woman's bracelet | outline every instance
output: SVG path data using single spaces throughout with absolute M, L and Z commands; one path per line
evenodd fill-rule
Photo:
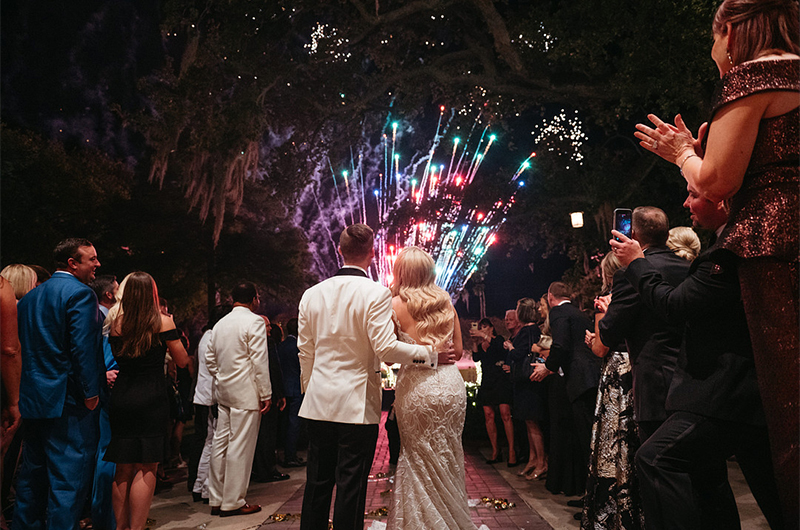
M 694 157 L 698 157 L 700 156 L 695 153 L 691 153 L 685 157 L 683 161 L 679 166 L 681 175 L 684 176 L 683 169 L 683 168 L 685 164 L 690 158 Z

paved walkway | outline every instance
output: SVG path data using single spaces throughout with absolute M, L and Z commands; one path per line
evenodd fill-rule
M 575 530 L 581 527 L 572 515 L 579 510 L 567 506 L 565 501 L 576 498 L 550 494 L 544 487 L 544 481 L 526 481 L 515 475 L 519 468 L 507 468 L 505 463 L 487 465 L 484 460 L 489 454 L 488 442 L 469 442 L 465 444 L 466 473 L 468 498 L 477 504 L 470 508 L 473 520 L 481 530 Z M 281 469 L 292 476 L 289 480 L 269 484 L 250 483 L 247 500 L 252 504 L 262 504 L 262 511 L 251 515 L 226 518 L 211 516 L 208 505 L 193 502 L 185 484 L 185 469 L 170 473 L 175 484 L 171 490 L 163 491 L 154 497 L 150 515 L 153 522 L 148 527 L 153 530 L 297 530 L 305 480 L 306 468 Z M 368 490 L 367 513 L 374 513 L 390 504 L 387 491 L 392 487 L 389 477 L 384 476 L 388 471 L 388 444 L 382 426 Z M 743 530 L 760 530 L 769 528 L 759 510 L 735 462 L 729 462 L 730 481 L 738 504 Z M 498 510 L 476 502 L 482 497 L 505 499 L 516 504 L 512 509 Z M 365 529 L 380 530 L 388 518 L 384 515 L 375 515 L 367 518 Z M 274 516 L 291 514 L 285 521 L 274 522 Z
M 494 467 L 485 463 L 485 457 L 474 447 L 467 447 L 465 455 L 466 485 L 472 519 L 478 528 L 485 525 L 481 530 L 551 530 L 552 526 L 527 505 L 517 492 Z M 380 514 L 385 513 L 390 502 L 393 477 L 389 476 L 389 452 L 387 439 L 382 425 L 378 445 L 368 485 L 366 511 L 368 516 L 365 522 L 365 529 L 378 530 L 384 529 L 388 516 Z M 303 488 L 300 488 L 278 511 L 274 519 L 280 519 L 288 514 L 287 520 L 279 522 L 269 519 L 262 525 L 261 530 L 296 530 L 300 528 L 298 515 L 301 511 Z M 502 505 L 502 501 L 507 501 L 514 505 L 505 509 L 496 509 L 495 504 Z M 496 500 L 494 504 L 482 502 L 482 497 Z

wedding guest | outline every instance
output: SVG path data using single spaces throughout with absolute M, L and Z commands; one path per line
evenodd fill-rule
M 528 463 L 519 475 L 526 478 L 537 479 L 544 476 L 547 471 L 547 456 L 545 452 L 543 435 L 540 425 L 546 418 L 546 390 L 544 384 L 530 379 L 531 364 L 535 359 L 531 349 L 539 342 L 541 332 L 536 324 L 537 311 L 536 302 L 533 298 L 522 298 L 517 303 L 516 314 L 522 326 L 513 341 L 513 349 L 507 354 L 512 366 L 514 417 L 525 421 L 529 450 Z
M 111 431 L 109 415 L 109 404 L 107 400 L 103 400 L 100 405 L 99 426 L 99 437 L 92 489 L 91 504 L 91 521 L 94 528 L 98 530 L 114 530 L 116 526 L 112 498 L 112 485 L 115 473 L 115 465 L 111 462 L 104 461 L 104 457 L 111 438 Z M 100 311 L 104 320 L 115 303 L 119 285 L 114 275 L 98 275 L 90 285 L 98 298 Z M 103 354 L 106 371 L 106 382 L 109 390 L 113 389 L 118 373 L 118 365 L 113 355 L 107 333 L 103 333 Z
M 48 280 L 51 276 L 50 272 L 46 269 L 39 265 L 33 264 L 28 266 L 33 269 L 37 276 L 36 287 Z
M 37 277 L 35 271 L 26 265 L 18 264 L 7 265 L 0 273 L 0 276 L 7 279 L 13 287 L 15 297 L 18 301 L 28 292 L 35 288 L 37 283 Z
M 228 304 L 216 307 L 198 344 L 198 374 L 193 401 L 195 409 L 195 429 L 197 437 L 201 440 L 201 449 L 197 464 L 197 468 L 195 478 L 192 484 L 192 494 L 194 502 L 209 503 L 209 494 L 208 490 L 210 458 L 214 433 L 217 423 L 217 410 L 214 394 L 214 379 L 209 372 L 206 361 L 206 356 L 214 325 L 231 311 L 232 307 Z
M 711 126 L 702 125 L 696 139 L 678 114 L 673 126 L 652 115 L 648 116 L 655 128 L 638 123 L 636 135 L 642 146 L 679 167 L 685 179 L 703 196 L 715 202 L 729 200 L 729 221 L 718 243 L 743 260 L 737 269 L 756 361 L 758 378 L 769 429 L 775 467 L 787 526 L 795 529 L 800 523 L 800 486 L 798 436 L 800 429 L 800 355 L 798 263 L 800 158 L 800 138 L 798 98 L 800 87 L 800 27 L 797 0 L 725 0 L 716 12 L 712 26 L 714 41 L 711 54 L 722 79 L 712 102 Z
M 22 460 L 16 487 L 15 528 L 75 528 L 84 502 L 88 496 L 98 439 L 97 410 L 101 391 L 106 386 L 102 352 L 102 327 L 96 294 L 86 285 L 95 278 L 95 271 L 100 265 L 94 246 L 86 239 L 71 238 L 59 242 L 54 251 L 54 259 L 57 269 L 52 278 L 24 296 L 17 307 L 23 366 L 20 387 L 20 411 L 24 420 Z
M 580 459 L 579 464 L 583 470 L 583 482 L 581 489 L 585 486 L 586 474 L 590 451 L 593 414 L 600 374 L 600 360 L 591 351 L 585 343 L 585 331 L 589 329 L 589 323 L 584 313 L 571 303 L 569 288 L 562 282 L 552 282 L 548 290 L 548 300 L 550 308 L 550 323 L 553 340 L 550 354 L 544 363 L 536 363 L 530 379 L 540 381 L 560 371 L 564 373 L 567 395 L 569 399 L 575 431 L 580 449 Z
M 485 462 L 491 464 L 502 462 L 502 456 L 498 444 L 498 436 L 495 413 L 495 408 L 499 409 L 508 445 L 508 463 L 512 465 L 517 462 L 514 444 L 514 431 L 511 413 L 511 405 L 513 397 L 510 375 L 503 368 L 506 364 L 506 352 L 503 347 L 503 338 L 497 334 L 493 324 L 487 317 L 478 322 L 478 328 L 470 330 L 470 335 L 474 338 L 473 345 L 473 361 L 481 363 L 482 380 L 477 397 L 483 408 L 486 428 L 492 448 L 492 457 Z
M 116 464 L 112 495 L 117 526 L 124 529 L 143 530 L 147 525 L 147 518 L 155 489 L 157 466 L 166 456 L 169 437 L 169 400 L 163 368 L 167 350 L 177 366 L 185 366 L 189 360 L 172 318 L 159 311 L 157 285 L 148 273 L 137 271 L 127 275 L 119 286 L 116 303 L 107 316 L 105 327 L 109 334 L 109 342 L 120 369 L 111 394 L 109 415 L 111 427 L 111 439 L 104 458 Z
M 642 254 L 637 242 L 613 232 L 619 239 L 610 241 L 621 263 L 627 266 L 625 275 L 640 294 L 643 302 L 665 320 L 685 327 L 684 340 L 666 404 L 672 414 L 635 454 L 648 529 L 691 528 L 740 528 L 736 503 L 727 478 L 727 459 L 734 454 L 753 494 L 771 528 L 784 528 L 770 452 L 764 413 L 759 394 L 755 366 L 736 269 L 739 262 L 733 253 L 721 247 L 719 241 L 694 261 L 687 279 L 676 287 L 671 286 Z M 725 210 L 707 199 L 697 198 L 689 205 L 699 224 L 720 234 L 724 230 Z
M 21 373 L 21 346 L 19 342 L 16 301 L 12 287 L 9 281 L 0 276 L 0 370 L 2 395 L 2 423 L 0 429 L 0 475 L 5 478 L 3 473 L 5 456 L 13 439 L 21 424 L 21 415 L 19 411 L 19 392 Z M 4 515 L 0 511 L 0 524 L 7 527 Z
M 637 530 L 645 528 L 644 518 L 635 470 L 634 455 L 639 446 L 639 440 L 633 415 L 633 388 L 632 368 L 624 342 L 610 347 L 602 343 L 599 337 L 599 323 L 605 315 L 611 297 L 610 293 L 614 275 L 621 265 L 613 252 L 608 252 L 601 261 L 602 293 L 595 301 L 596 312 L 594 333 L 587 332 L 587 342 L 595 355 L 604 359 L 599 383 L 592 430 L 590 463 L 580 527 L 586 530 Z
M 666 244 L 676 255 L 688 261 L 692 261 L 699 255 L 701 248 L 701 244 L 699 238 L 691 227 L 678 226 L 669 230 L 669 235 Z
M 298 318 L 290 318 L 286 325 L 286 337 L 277 349 L 284 382 L 286 405 L 286 412 L 284 416 L 286 420 L 284 446 L 284 467 L 300 467 L 305 465 L 305 461 L 297 456 L 297 445 L 302 424 L 298 413 L 303 400 L 300 382 L 300 366 L 298 357 L 299 351 L 297 347 Z

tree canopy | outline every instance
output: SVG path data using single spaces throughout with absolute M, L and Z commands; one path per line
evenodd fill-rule
M 508 160 L 496 163 L 498 173 L 515 164 L 521 153 L 537 152 L 526 192 L 519 195 L 502 235 L 508 242 L 546 254 L 567 253 L 581 263 L 604 249 L 613 207 L 653 203 L 681 221 L 682 181 L 674 169 L 638 147 L 632 136 L 633 124 L 652 112 L 669 118 L 679 111 L 695 130 L 703 119 L 717 73 L 709 57 L 711 20 L 716 2 L 708 0 L 599 1 L 385 0 L 292 1 L 220 0 L 165 0 L 139 4 L 94 2 L 46 20 L 39 17 L 43 2 L 3 2 L 3 121 L 14 129 L 3 147 L 3 246 L 4 258 L 33 259 L 22 250 L 26 241 L 51 238 L 44 232 L 57 226 L 33 205 L 28 212 L 37 222 L 21 223 L 28 198 L 43 193 L 59 216 L 82 216 L 82 211 L 71 213 L 69 197 L 85 191 L 93 206 L 84 233 L 127 234 L 114 244 L 131 249 L 135 228 L 121 225 L 117 218 L 144 218 L 140 251 L 151 260 L 161 255 L 186 300 L 206 276 L 209 303 L 220 280 L 258 270 L 279 295 L 292 299 L 309 283 L 307 241 L 294 220 L 310 185 L 320 187 L 322 170 L 348 161 L 352 148 L 375 140 L 389 119 L 401 118 L 419 129 L 437 113 L 440 105 L 474 116 L 502 131 Z M 576 141 L 576 127 L 553 126 L 562 114 L 579 118 L 582 140 Z M 569 227 L 567 213 L 583 210 L 587 225 L 578 231 Z M 264 256 L 292 264 L 288 271 L 266 271 Z M 72 185 L 61 181 L 54 166 L 72 176 Z M 245 258 L 225 269 L 229 255 Z M 149 235 L 164 234 L 164 245 Z M 65 90 L 41 90 L 38 84 Z M 21 198 L 11 205 L 9 192 Z M 12 222 L 15 236 L 7 237 Z

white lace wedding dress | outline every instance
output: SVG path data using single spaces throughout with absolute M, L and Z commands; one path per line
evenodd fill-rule
M 476 530 L 470 516 L 465 485 L 464 455 L 461 438 L 466 414 L 466 394 L 464 381 L 456 365 L 444 365 L 435 370 L 412 366 L 401 367 L 396 386 L 395 408 L 401 440 L 401 446 L 387 530 Z M 399 331 L 399 339 L 404 342 L 416 343 L 407 333 Z

